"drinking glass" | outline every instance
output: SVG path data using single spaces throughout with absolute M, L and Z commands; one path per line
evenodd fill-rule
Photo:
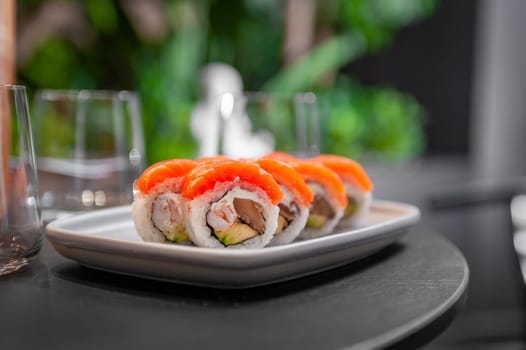
M 37 177 L 31 129 L 25 87 L 21 86 L 0 84 L 0 276 L 17 270 L 28 263 L 40 250 L 43 233 L 37 190 Z
M 233 157 L 256 157 L 272 151 L 280 151 L 289 153 L 299 157 L 309 157 L 319 153 L 320 137 L 320 123 L 315 94 L 311 93 L 282 94 L 258 92 L 248 92 L 241 95 L 223 94 L 220 99 L 219 106 L 219 140 L 218 153 Z
M 134 92 L 126 91 L 78 90 L 42 90 L 35 94 L 33 109 L 33 122 L 35 134 L 37 169 L 40 182 L 40 200 L 45 221 L 73 213 L 127 204 L 133 201 L 133 182 L 145 168 L 144 145 L 138 95 Z

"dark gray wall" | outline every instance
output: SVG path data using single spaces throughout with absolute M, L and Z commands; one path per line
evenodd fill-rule
M 353 63 L 346 68 L 346 72 L 358 78 L 365 84 L 378 84 L 392 86 L 414 96 L 427 110 L 429 118 L 426 126 L 427 146 L 427 154 L 468 154 L 470 150 L 469 132 L 470 124 L 474 43 L 477 5 L 479 1 L 473 0 L 456 1 L 450 0 L 442 0 L 435 14 L 430 18 L 402 29 L 396 37 L 394 45 L 378 55 L 365 57 Z

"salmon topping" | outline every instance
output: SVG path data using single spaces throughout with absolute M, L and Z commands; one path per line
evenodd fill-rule
M 170 160 L 167 160 L 156 163 L 148 167 L 135 182 L 135 188 L 143 193 L 148 193 L 158 184 L 170 178 L 181 178 L 187 174 L 192 169 L 196 166 L 196 162 L 189 159 L 174 159 Z M 174 192 L 181 192 L 178 185 L 177 188 L 173 188 Z
M 280 202 L 282 195 L 281 189 L 276 181 L 271 175 L 256 164 L 246 161 L 238 161 L 225 159 L 217 162 L 207 162 L 200 164 L 189 172 L 185 177 L 182 184 L 182 195 L 188 199 L 192 199 L 214 188 L 217 183 L 232 182 L 238 182 L 244 186 L 247 184 L 260 188 L 267 195 L 271 202 L 275 205 Z
M 343 181 L 353 183 L 362 190 L 368 192 L 372 191 L 374 188 L 373 184 L 368 175 L 361 165 L 357 162 L 349 158 L 341 156 L 329 154 L 324 154 L 311 158 L 311 161 L 318 162 L 329 168 L 338 174 Z
M 299 173 L 290 165 L 283 161 L 276 159 L 262 157 L 254 161 L 258 164 L 258 165 L 273 176 L 279 184 L 287 188 L 289 192 L 293 194 L 295 200 L 302 204 L 304 206 L 308 207 L 313 198 L 313 194 Z

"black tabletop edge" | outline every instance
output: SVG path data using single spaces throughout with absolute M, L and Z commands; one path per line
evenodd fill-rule
M 457 253 L 464 263 L 464 278 L 462 282 L 455 291 L 435 312 L 413 320 L 409 323 L 373 339 L 347 347 L 341 350 L 356 350 L 387 349 L 391 350 L 400 349 L 406 350 L 420 348 L 434 339 L 449 327 L 455 317 L 463 308 L 467 300 L 470 270 L 464 256 L 451 242 L 438 233 L 433 232 L 433 234 L 438 235 L 444 239 Z M 412 330 L 410 334 L 406 331 L 400 329 Z

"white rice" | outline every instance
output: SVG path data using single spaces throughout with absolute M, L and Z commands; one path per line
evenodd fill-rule
M 166 240 L 164 234 L 156 228 L 153 224 L 151 216 L 153 202 L 156 197 L 137 192 L 134 197 L 134 201 L 132 205 L 132 217 L 138 234 L 144 241 L 155 242 L 165 242 Z
M 348 217 L 342 219 L 338 224 L 338 228 L 345 229 L 354 228 L 358 227 L 363 224 L 364 220 L 368 216 L 370 208 L 372 201 L 372 192 L 365 192 L 361 190 L 354 185 L 346 182 L 345 185 L 345 189 L 348 197 L 352 198 L 356 201 L 357 209 L 355 213 Z

